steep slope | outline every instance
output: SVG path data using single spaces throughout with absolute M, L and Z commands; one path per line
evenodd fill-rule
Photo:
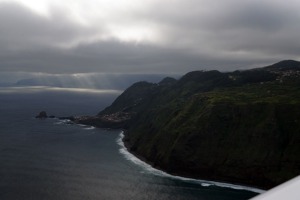
M 227 73 L 223 73 L 216 71 L 200 71 L 190 72 L 177 81 L 170 79 L 166 79 L 158 84 L 154 84 L 143 82 L 136 83 L 125 91 L 110 107 L 99 113 L 93 123 L 101 127 L 126 128 L 125 143 L 130 151 L 143 157 L 154 166 L 164 169 L 170 173 L 193 177 L 251 185 L 263 188 L 270 188 L 300 174 L 300 69 L 294 67 L 298 62 L 292 62 L 293 67 L 289 67 L 290 61 L 276 64 L 271 67 Z M 118 126 L 98 122 L 104 119 L 115 117 L 115 122 L 125 115 Z M 283 65 L 288 70 L 282 70 Z M 86 121 L 91 122 L 91 118 Z
M 269 188 L 297 175 L 300 171 L 300 148 L 298 144 L 300 140 L 299 132 L 300 104 L 292 101 L 286 102 L 284 97 L 278 101 L 270 102 L 269 97 L 251 102 L 240 101 L 253 94 L 242 94 L 241 97 L 231 95 L 224 91 L 196 95 L 187 100 L 176 110 L 169 106 L 152 111 L 144 113 L 137 118 L 134 125 L 129 130 L 127 141 L 131 150 L 143 156 L 152 162 L 154 166 L 163 168 L 171 173 L 195 177 L 235 182 Z

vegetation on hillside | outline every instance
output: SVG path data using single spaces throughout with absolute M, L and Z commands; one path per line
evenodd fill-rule
M 99 122 L 109 116 L 116 116 L 116 113 L 126 115 L 121 126 L 110 126 L 114 128 L 127 128 L 125 141 L 129 150 L 143 157 L 157 167 L 164 169 L 170 173 L 199 178 L 237 183 L 256 186 L 263 188 L 269 188 L 279 184 L 299 174 L 300 169 L 300 66 L 298 61 L 283 61 L 271 66 L 251 70 L 223 73 L 216 71 L 197 71 L 188 73 L 178 80 L 167 78 L 157 84 L 142 82 L 136 83 L 119 96 L 111 106 L 100 112 L 94 121 L 98 121 L 100 127 L 106 127 Z M 91 122 L 88 118 L 85 122 Z

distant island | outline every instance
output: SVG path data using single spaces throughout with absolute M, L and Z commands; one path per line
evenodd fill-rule
M 270 66 L 248 70 L 228 72 L 210 71 L 197 71 L 189 72 L 178 80 L 168 77 L 158 83 L 138 82 L 127 89 L 108 107 L 95 116 L 88 116 L 76 117 L 72 120 L 78 123 L 104 128 L 125 129 L 124 141 L 129 151 L 144 159 L 154 167 L 162 169 L 169 173 L 188 177 L 242 184 L 267 189 L 277 185 L 300 174 L 300 62 L 291 60 L 285 60 Z

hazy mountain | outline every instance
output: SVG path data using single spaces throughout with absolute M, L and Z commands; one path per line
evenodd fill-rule
M 34 77 L 30 78 L 22 79 L 18 81 L 13 85 L 18 86 L 44 86 L 55 87 L 76 88 L 82 88 L 105 89 L 114 89 L 123 90 L 135 82 L 142 80 L 152 82 L 157 82 L 161 80 L 166 75 L 158 74 L 100 74 L 94 73 L 96 74 L 69 74 L 71 75 L 66 74 L 62 75 L 40 74 Z

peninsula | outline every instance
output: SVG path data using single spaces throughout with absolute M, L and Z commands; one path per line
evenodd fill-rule
M 242 184 L 267 189 L 271 188 L 300 174 L 300 61 L 286 60 L 266 67 L 247 70 L 222 73 L 218 71 L 195 71 L 187 73 L 178 80 L 168 77 L 158 83 L 138 82 L 127 89 L 108 107 L 95 116 L 76 117 L 72 119 L 77 123 L 92 125 L 97 127 L 106 128 L 125 129 L 124 141 L 129 151 L 141 157 L 157 168 L 161 168 L 169 173 L 188 177 Z

